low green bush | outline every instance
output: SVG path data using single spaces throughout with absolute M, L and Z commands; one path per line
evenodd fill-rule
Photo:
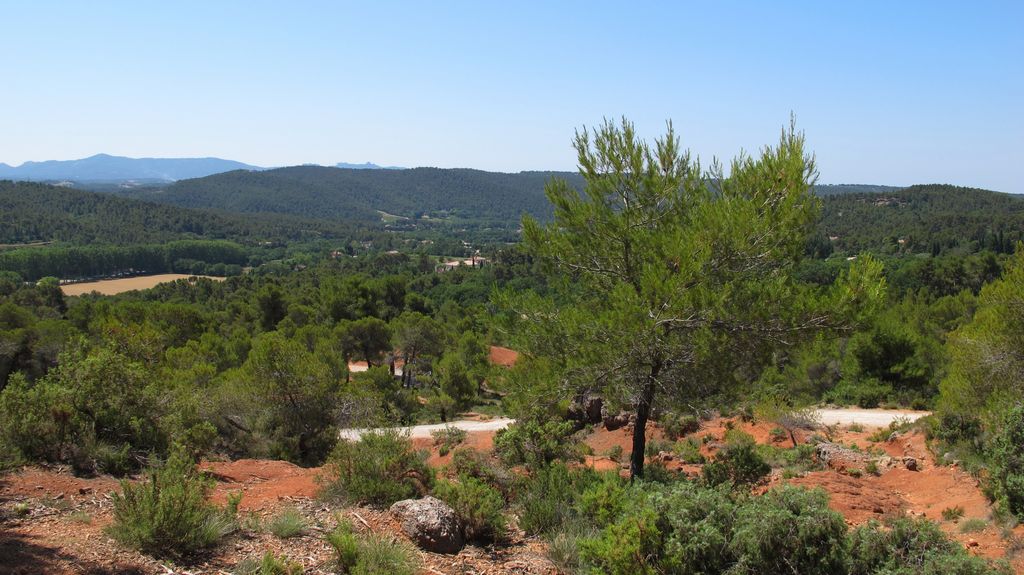
M 889 521 L 885 526 L 874 521 L 856 529 L 849 535 L 848 575 L 873 575 L 883 573 L 897 575 L 937 575 L 941 574 L 964 575 L 996 575 L 1005 572 L 983 559 L 970 556 L 961 544 L 948 538 L 935 523 L 923 518 L 902 517 Z
M 208 503 L 206 497 L 211 483 L 198 474 L 192 461 L 184 455 L 175 453 L 162 466 L 150 472 L 147 479 L 138 483 L 122 482 L 122 493 L 113 495 L 113 524 L 106 530 L 113 538 L 125 545 L 157 557 L 182 557 L 208 547 L 236 528 L 235 515 L 239 498 L 230 499 L 228 508 L 220 510 Z
M 846 557 L 846 525 L 842 516 L 828 508 L 828 496 L 822 489 L 808 490 L 790 486 L 786 486 L 769 491 L 740 507 L 735 517 L 736 525 L 730 547 L 737 558 L 737 573 L 772 575 L 783 573 L 799 573 L 803 575 L 831 575 L 844 572 Z
M 433 439 L 434 446 L 438 447 L 440 455 L 445 456 L 453 449 L 464 442 L 468 435 L 467 431 L 463 429 L 447 425 L 443 428 L 432 432 L 431 435 Z
M 361 535 L 356 533 L 349 522 L 341 522 L 336 529 L 326 535 L 326 541 L 335 550 L 338 569 L 341 575 L 416 575 L 420 566 L 419 552 L 405 541 L 376 535 Z
M 676 443 L 674 448 L 676 456 L 684 463 L 689 464 L 702 464 L 706 462 L 706 457 L 701 453 L 700 449 L 701 445 L 699 441 L 691 437 Z
M 581 515 L 586 519 L 587 523 L 599 528 L 605 527 L 624 512 L 629 502 L 629 495 L 625 481 L 615 472 L 603 474 L 578 496 L 576 507 Z
M 294 537 L 301 535 L 306 531 L 307 526 L 306 521 L 302 514 L 296 508 L 289 508 L 280 512 L 271 518 L 267 524 L 267 529 L 277 537 L 283 539 Z
M 991 455 L 994 466 L 992 477 L 996 496 L 1005 503 L 1009 511 L 1018 517 L 1024 517 L 1024 405 L 1017 405 L 1006 414 L 1002 427 L 994 438 Z
M 662 417 L 661 424 L 665 436 L 671 441 L 675 441 L 684 436 L 694 433 L 700 429 L 700 422 L 698 418 L 691 415 L 682 416 L 674 413 L 667 413 Z
M 566 461 L 582 461 L 580 445 L 573 437 L 573 426 L 571 422 L 553 420 L 542 422 L 528 420 L 518 422 L 500 431 L 495 435 L 494 444 L 495 451 L 507 463 L 511 465 L 523 464 L 532 467 L 542 467 L 557 460 Z
M 433 484 L 433 471 L 426 463 L 428 453 L 415 449 L 407 434 L 393 430 L 364 433 L 358 441 L 340 441 L 329 456 L 321 489 L 321 496 L 328 499 L 379 506 L 388 506 L 397 501 L 426 494 Z
M 702 470 L 702 481 L 709 486 L 715 486 L 728 482 L 741 486 L 745 486 L 758 482 L 770 472 L 771 468 L 759 454 L 755 445 L 743 442 L 725 446 L 716 456 L 715 460 L 705 465 Z
M 467 447 L 460 447 L 453 452 L 450 467 L 456 477 L 464 475 L 479 479 L 498 489 L 506 496 L 510 493 L 515 477 L 500 461 L 490 455 L 479 450 Z
M 465 538 L 469 540 L 484 541 L 493 541 L 501 538 L 506 534 L 507 520 L 504 514 L 505 501 L 500 492 L 481 480 L 468 476 L 460 476 L 456 482 L 442 480 L 435 485 L 434 495 L 452 507 L 462 520 Z
M 532 535 L 553 533 L 574 520 L 576 513 L 573 502 L 583 494 L 588 486 L 597 480 L 597 474 L 589 468 L 571 469 L 560 463 L 555 463 L 549 466 L 536 470 L 530 475 L 522 478 L 516 485 L 516 506 L 519 511 L 519 527 L 527 533 Z

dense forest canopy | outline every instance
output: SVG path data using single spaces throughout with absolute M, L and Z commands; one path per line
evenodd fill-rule
M 544 214 L 550 210 L 543 194 L 544 184 L 554 176 L 578 181 L 579 175 L 553 172 L 494 173 L 467 169 L 418 168 L 405 170 L 365 170 L 307 166 L 299 166 L 258 172 L 236 171 L 197 179 L 181 181 L 161 190 L 132 192 L 133 196 L 184 207 L 211 208 L 247 213 L 282 213 L 322 219 L 380 221 L 383 213 L 416 219 L 423 217 L 484 219 L 516 226 L 522 213 Z

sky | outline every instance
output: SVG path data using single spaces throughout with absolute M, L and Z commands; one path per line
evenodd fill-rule
M 557 1 L 275 2 L 248 1 L 0 2 L 0 162 L 83 158 L 100 152 L 135 157 L 221 157 L 263 166 L 370 161 L 383 165 L 465 167 L 496 171 L 575 170 L 574 131 L 609 118 L 628 117 L 646 139 L 658 137 L 670 119 L 684 144 L 706 163 L 776 142 L 792 113 L 817 159 L 821 182 L 886 184 L 949 183 L 1024 194 L 1024 2 L 831 2 L 761 1 L 645 2 Z

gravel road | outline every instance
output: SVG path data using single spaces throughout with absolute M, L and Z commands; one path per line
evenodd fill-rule
M 902 418 L 912 421 L 931 414 L 923 411 L 844 408 L 842 409 L 819 409 L 817 412 L 822 423 L 828 425 L 840 424 L 847 425 L 854 423 L 870 427 L 887 427 L 892 421 Z M 503 429 L 515 421 L 509 418 L 495 418 L 487 421 L 465 420 L 452 422 L 445 424 L 418 425 L 401 429 L 409 431 L 411 437 L 416 438 L 430 437 L 432 432 L 449 426 L 463 429 L 469 432 L 492 431 Z M 340 432 L 340 438 L 356 440 L 367 430 L 363 429 L 347 429 Z

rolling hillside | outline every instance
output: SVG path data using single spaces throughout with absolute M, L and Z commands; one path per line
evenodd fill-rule
M 543 216 L 551 211 L 543 191 L 545 183 L 553 176 L 568 178 L 572 182 L 580 182 L 579 176 L 572 173 L 541 172 L 497 173 L 466 169 L 419 168 L 403 170 L 375 170 L 345 169 L 315 166 L 300 166 L 258 172 L 238 171 L 178 182 L 164 189 L 132 192 L 133 196 L 183 207 L 210 208 L 243 213 L 281 213 L 317 219 L 379 221 L 384 213 L 406 218 L 418 217 L 485 219 L 517 226 L 520 216 L 525 212 Z
M 989 249 L 999 252 L 1012 252 L 1014 243 L 1024 238 L 1024 197 L 979 189 L 934 184 L 913 186 L 896 191 L 883 193 L 850 193 L 823 197 L 819 230 L 830 239 L 835 249 L 850 253 L 865 250 L 880 252 L 935 253 L 958 247 L 971 251 Z
M 344 231 L 346 226 L 322 222 L 312 222 L 288 216 L 245 217 L 186 209 L 97 193 L 80 191 L 38 183 L 0 181 L 0 244 L 25 244 L 37 242 L 62 242 L 83 245 L 101 244 L 126 245 L 194 238 L 215 239 L 298 239 L 310 233 L 325 234 Z

